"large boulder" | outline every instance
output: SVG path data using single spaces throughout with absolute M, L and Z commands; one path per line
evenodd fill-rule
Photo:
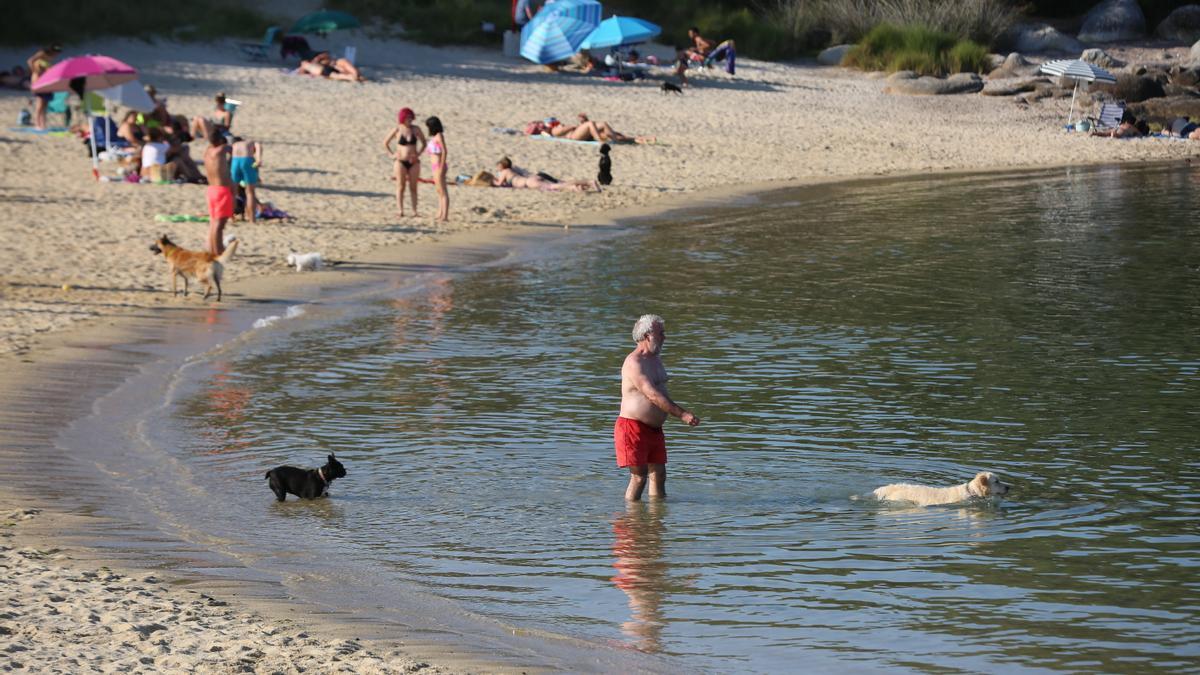
M 1131 73 L 1122 73 L 1117 76 L 1116 84 L 1097 83 L 1091 86 L 1096 90 L 1109 93 L 1116 99 L 1131 103 L 1144 101 L 1165 96 L 1163 84 L 1153 77 L 1146 75 L 1139 75 Z
M 1090 48 L 1082 51 L 1079 59 L 1107 69 L 1113 69 L 1125 66 L 1124 62 L 1115 59 L 1099 48 Z
M 1160 38 L 1185 43 L 1194 43 L 1200 39 L 1200 4 L 1189 4 L 1176 9 L 1163 20 L 1156 29 L 1156 33 Z
M 1036 71 L 1037 67 L 1017 52 L 1011 52 L 1003 61 L 1000 65 L 987 74 L 989 79 L 994 79 L 1009 78 L 1028 75 Z
M 958 73 L 945 78 L 927 77 L 914 77 L 910 71 L 901 71 L 907 74 L 900 77 L 893 76 L 888 78 L 889 84 L 885 91 L 889 93 L 912 95 L 942 95 L 968 93 L 976 93 L 983 89 L 984 83 L 981 77 L 974 73 Z
M 1178 117 L 1189 117 L 1194 120 L 1200 120 L 1200 98 L 1187 96 L 1188 97 L 1157 98 L 1143 102 L 1130 104 L 1126 109 L 1139 118 L 1143 118 L 1152 123 L 1166 124 Z
M 1188 67 L 1177 65 L 1171 68 L 1168 72 L 1168 82 L 1172 85 L 1182 87 L 1196 87 L 1200 82 L 1200 67 Z
M 1027 53 L 1042 53 L 1053 52 L 1074 54 L 1080 52 L 1084 46 L 1077 40 L 1062 33 L 1048 24 L 1022 24 L 1014 28 L 1015 35 L 1012 39 L 1016 51 Z
M 1009 96 L 1027 92 L 1032 92 L 1036 90 L 1038 85 L 1046 82 L 1045 78 L 1007 78 L 1009 79 L 989 80 L 980 92 L 984 96 Z
M 836 66 L 841 64 L 845 56 L 855 45 L 844 44 L 830 47 L 820 52 L 817 57 L 817 61 L 822 65 L 832 66 Z
M 1194 43 L 1187 58 L 1188 63 L 1196 64 L 1200 64 L 1200 39 L 1195 43 Z
M 1145 36 L 1146 28 L 1146 20 L 1137 0 L 1105 0 L 1088 12 L 1078 35 L 1079 39 L 1088 42 L 1102 42 L 1139 39 Z

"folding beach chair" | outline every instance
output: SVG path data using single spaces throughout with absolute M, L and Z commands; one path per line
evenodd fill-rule
M 255 61 L 267 61 L 269 57 L 268 52 L 280 30 L 279 26 L 272 26 L 267 29 L 261 42 L 257 43 L 252 43 L 244 42 L 238 43 L 239 48 L 247 59 Z
M 1097 130 L 1109 130 L 1117 128 L 1120 124 L 1125 110 L 1125 103 L 1123 102 L 1113 102 L 1103 103 L 1098 114 L 1095 118 L 1090 118 L 1093 123 L 1093 128 Z

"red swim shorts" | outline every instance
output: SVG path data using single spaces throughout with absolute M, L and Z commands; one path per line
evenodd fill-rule
M 207 199 L 210 218 L 231 218 L 234 214 L 234 201 L 232 188 L 228 186 L 216 185 L 209 185 L 207 188 Z
M 640 421 L 618 416 L 614 430 L 614 437 L 617 463 L 618 467 L 638 466 L 648 464 L 666 464 L 667 460 L 665 437 L 662 429 L 650 426 Z

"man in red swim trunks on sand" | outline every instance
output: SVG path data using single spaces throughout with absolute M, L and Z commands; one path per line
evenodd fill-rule
M 671 400 L 666 388 L 667 374 L 660 356 L 665 339 L 664 321 L 660 316 L 648 314 L 639 318 L 633 329 L 632 336 L 637 346 L 624 360 L 621 373 L 622 399 L 620 413 L 613 431 L 618 467 L 629 467 L 630 479 L 625 496 L 628 501 L 639 501 L 650 477 L 649 498 L 665 498 L 666 464 L 666 447 L 662 426 L 669 415 L 678 417 L 691 427 L 700 424 L 700 419 Z
M 209 145 L 204 154 L 204 164 L 208 182 L 207 191 L 207 200 L 210 219 L 210 226 L 207 241 L 209 251 L 214 255 L 219 255 L 224 251 L 223 232 L 226 223 L 234 216 L 234 184 L 231 177 L 230 166 L 231 147 L 227 145 L 225 134 L 215 126 L 210 131 L 208 139 Z

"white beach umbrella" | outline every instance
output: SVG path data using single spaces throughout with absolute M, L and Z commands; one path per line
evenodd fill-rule
M 1080 82 L 1099 82 L 1116 83 L 1116 77 L 1108 71 L 1093 64 L 1079 59 L 1064 59 L 1048 61 L 1040 67 L 1039 72 L 1053 76 L 1071 79 L 1075 81 L 1068 121 L 1068 126 L 1071 122 L 1077 90 Z

